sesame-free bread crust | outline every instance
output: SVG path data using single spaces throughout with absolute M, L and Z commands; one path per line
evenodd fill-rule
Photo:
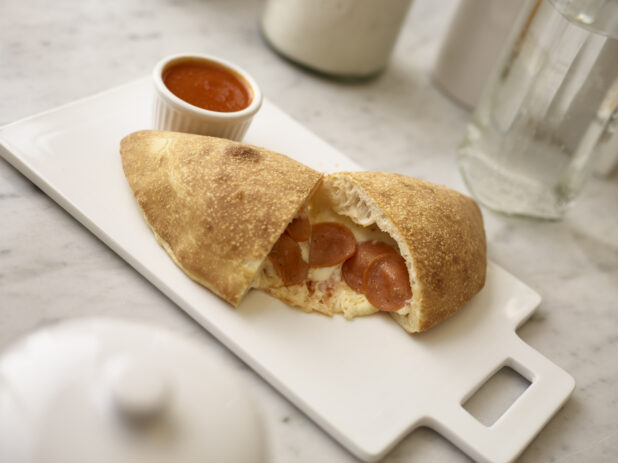
M 121 141 L 120 152 L 125 175 L 146 221 L 163 247 L 180 268 L 192 278 L 234 306 L 238 304 L 249 289 L 259 269 L 276 241 L 299 210 L 319 185 L 322 174 L 286 156 L 258 147 L 218 138 L 182 133 L 146 130 L 130 134 Z

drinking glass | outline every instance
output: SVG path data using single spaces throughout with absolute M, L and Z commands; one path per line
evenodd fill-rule
M 598 151 L 618 150 L 618 137 L 613 137 L 611 132 L 617 129 L 618 85 L 618 0 L 531 0 L 524 7 L 494 68 L 466 131 L 466 135 L 458 150 L 458 160 L 461 173 L 473 196 L 487 207 L 504 213 L 557 220 L 563 216 L 588 177 Z

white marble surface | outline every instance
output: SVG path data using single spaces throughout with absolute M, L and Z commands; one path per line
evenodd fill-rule
M 305 72 L 278 58 L 260 39 L 258 21 L 263 2 L 252 0 L 132 0 L 107 2 L 67 0 L 0 0 L 0 125 L 4 124 L 148 74 L 160 56 L 188 50 L 214 53 L 241 64 L 256 77 L 268 98 L 330 143 L 368 169 L 396 171 L 463 188 L 456 171 L 454 151 L 469 115 L 431 86 L 430 71 L 456 1 L 416 0 L 389 67 L 378 79 L 362 84 L 344 85 Z M 578 385 L 572 397 L 521 456 L 520 462 L 587 462 L 614 461 L 618 452 L 618 188 L 618 171 L 612 177 L 590 181 L 568 218 L 556 224 L 506 218 L 484 210 L 491 258 L 541 293 L 544 302 L 530 321 L 517 331 L 523 339 L 573 375 Z M 270 431 L 274 462 L 351 462 L 355 459 L 245 366 L 97 239 L 4 161 L 0 159 L 0 349 L 32 329 L 67 318 L 88 315 L 120 316 L 166 325 L 200 339 L 213 354 L 221 356 L 242 371 L 252 392 L 261 404 Z M 431 430 L 421 428 L 410 435 L 383 461 L 390 463 L 409 461 L 469 461 L 463 453 Z M 506 390 L 517 392 L 521 385 L 508 383 Z

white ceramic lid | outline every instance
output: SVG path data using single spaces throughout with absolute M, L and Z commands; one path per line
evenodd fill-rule
M 197 343 L 167 330 L 131 322 L 98 318 L 64 322 L 38 331 L 19 341 L 0 356 L 0 462 L 27 463 L 129 463 L 264 462 L 267 452 L 264 427 L 248 394 L 233 371 Z

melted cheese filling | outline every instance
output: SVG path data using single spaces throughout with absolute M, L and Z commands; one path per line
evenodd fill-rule
M 342 313 L 346 319 L 373 314 L 379 310 L 368 301 L 365 295 L 358 293 L 348 286 L 341 278 L 341 270 L 342 264 L 320 268 L 310 268 L 304 284 L 285 287 L 276 272 L 270 260 L 266 259 L 264 266 L 253 284 L 253 287 L 266 290 L 275 288 L 277 296 L 282 298 L 292 305 L 306 309 L 310 306 L 309 310 L 316 310 L 327 314 Z M 328 209 L 324 209 L 310 217 L 312 224 L 324 222 L 339 222 L 350 229 L 359 243 L 370 240 L 381 241 L 398 250 L 396 242 L 387 234 L 382 231 L 374 224 L 364 227 L 357 224 L 347 217 L 338 214 Z M 309 255 L 309 241 L 299 243 L 303 259 L 307 263 Z M 410 308 L 409 302 L 396 312 L 401 315 L 408 315 Z

